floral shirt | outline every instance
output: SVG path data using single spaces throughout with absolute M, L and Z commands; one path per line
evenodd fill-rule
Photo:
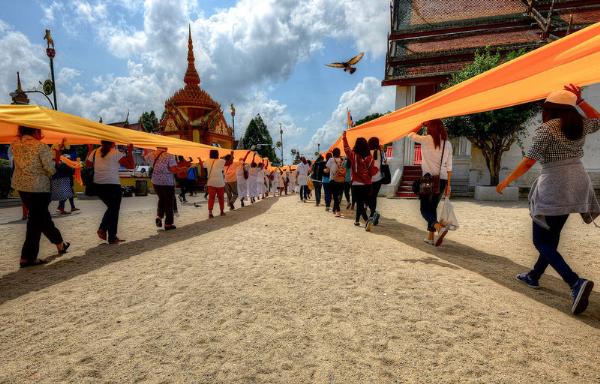
M 145 156 L 145 160 L 149 163 L 154 165 L 153 167 L 151 180 L 154 185 L 169 186 L 175 186 L 175 181 L 174 175 L 169 168 L 177 166 L 177 163 L 174 156 L 165 152 L 155 151 Z M 158 160 L 154 160 L 158 157 Z
M 14 158 L 14 163 L 15 169 L 12 178 L 12 186 L 15 190 L 26 192 L 49 193 L 51 184 L 50 178 L 56 172 L 54 160 L 50 148 L 45 144 L 30 136 L 26 135 L 11 144 L 11 148 Z

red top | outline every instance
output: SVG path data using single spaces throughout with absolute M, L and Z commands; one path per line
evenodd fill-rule
M 351 179 L 353 183 L 355 182 L 363 184 L 368 185 L 372 184 L 372 175 L 377 173 L 378 168 L 373 164 L 375 163 L 373 157 L 369 154 L 366 158 L 362 158 L 361 156 L 357 154 L 351 149 L 344 134 L 343 139 L 344 149 L 346 156 L 350 159 L 352 166 Z

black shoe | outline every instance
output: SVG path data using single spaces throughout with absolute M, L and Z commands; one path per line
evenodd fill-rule
M 58 254 L 61 255 L 66 254 L 71 244 L 68 242 L 63 242 L 63 249 L 58 251 Z
M 164 230 L 167 231 L 176 229 L 176 226 L 174 225 L 165 225 Z
M 161 226 L 162 228 L 162 219 L 157 217 L 155 220 L 156 227 L 160 228 Z

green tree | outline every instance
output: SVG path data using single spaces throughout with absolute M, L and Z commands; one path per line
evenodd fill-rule
M 154 111 L 153 110 L 149 112 L 145 112 L 140 116 L 139 121 L 141 124 L 145 132 L 153 133 L 158 132 L 159 122 Z
M 254 147 L 256 151 L 260 156 L 268 158 L 271 163 L 277 163 L 280 161 L 276 155 L 273 145 L 273 141 L 268 129 L 261 116 L 258 113 L 250 122 L 245 132 L 242 142 L 243 148 L 250 149 Z
M 463 116 L 453 117 L 444 120 L 451 137 L 466 137 L 472 144 L 480 149 L 490 173 L 490 184 L 495 187 L 499 182 L 502 156 L 507 151 L 526 134 L 525 123 L 539 111 L 539 103 L 529 103 L 506 108 Z M 476 52 L 474 61 L 462 70 L 452 75 L 451 79 L 441 88 L 448 88 L 496 67 L 504 62 L 511 60 L 523 54 L 523 50 L 510 52 L 503 57 L 499 52 L 493 52 L 489 48 Z
M 292 164 L 299 164 L 301 161 L 300 157 L 301 159 L 300 152 L 296 149 L 291 149 L 292 160 Z

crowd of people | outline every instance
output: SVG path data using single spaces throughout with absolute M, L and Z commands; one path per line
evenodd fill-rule
M 337 218 L 344 217 L 341 207 L 345 197 L 346 211 L 354 211 L 354 225 L 371 232 L 380 222 L 377 200 L 382 185 L 390 183 L 391 177 L 383 148 L 377 137 L 357 137 L 352 147 L 343 133 L 343 149 L 336 148 L 312 161 L 302 157 L 296 167 L 274 167 L 247 158 L 235 159 L 232 153 L 220 158 L 218 150 L 211 150 L 208 159 L 198 158 L 197 165 L 181 157 L 177 158 L 165 148 L 145 151 L 144 158 L 152 167 L 151 181 L 158 199 L 155 224 L 167 231 L 176 229 L 174 218 L 177 209 L 176 184 L 180 186 L 179 201 L 186 202 L 186 194 L 194 193 L 190 182 L 199 176 L 198 167 L 205 169 L 209 219 L 214 219 L 214 204 L 218 201 L 220 217 L 225 215 L 225 197 L 230 210 L 235 210 L 238 198 L 241 206 L 266 198 L 298 193 L 300 202 L 305 203 L 314 196 L 315 205 L 319 207 L 323 199 L 325 210 Z M 593 283 L 573 272 L 558 250 L 561 231 L 570 213 L 580 213 L 586 223 L 592 223 L 600 214 L 600 208 L 589 178 L 581 162 L 586 135 L 600 130 L 600 114 L 583 100 L 579 87 L 568 86 L 549 95 L 543 106 L 543 124 L 536 130 L 531 147 L 519 167 L 497 186 L 498 193 L 524 174 L 538 161 L 543 169 L 530 194 L 530 208 L 533 221 L 533 243 L 539 254 L 537 262 L 531 271 L 517 275 L 517 279 L 531 288 L 539 288 L 539 281 L 548 266 L 552 266 L 569 286 L 572 294 L 572 313 L 577 314 L 586 310 Z M 63 146 L 51 149 L 41 141 L 43 133 L 38 129 L 21 126 L 19 130 L 19 139 L 12 144 L 15 168 L 11 184 L 20 195 L 28 218 L 26 238 L 22 248 L 20 266 L 27 267 L 43 264 L 48 260 L 38 258 L 39 244 L 42 232 L 56 247 L 59 254 L 65 254 L 70 246 L 53 223 L 48 206 L 52 199 L 60 201 L 59 211 L 63 213 L 66 200 L 73 198 L 73 173 L 79 168 L 62 155 Z M 444 123 L 439 119 L 423 122 L 424 134 L 412 133 L 408 137 L 422 145 L 422 176 L 413 189 L 419 196 L 420 212 L 426 224 L 426 243 L 439 248 L 448 234 L 449 226 L 438 219 L 437 210 L 442 196 L 450 197 L 453 159 L 453 152 Z M 88 168 L 93 170 L 93 191 L 107 207 L 97 230 L 98 237 L 111 245 L 125 241 L 117 236 L 122 193 L 119 177 L 120 166 L 135 167 L 131 145 L 122 153 L 113 142 L 102 141 L 100 147 L 89 151 L 86 161 Z M 577 107 L 585 114 L 586 119 L 578 112 Z M 71 210 L 77 209 L 71 199 Z

